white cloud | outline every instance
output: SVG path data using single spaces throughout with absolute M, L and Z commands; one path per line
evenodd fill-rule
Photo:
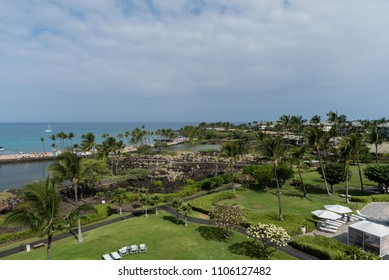
M 93 97 L 95 106 L 114 96 L 130 103 L 138 103 L 162 114 L 159 119 L 178 117 L 183 120 L 182 110 L 174 110 L 174 107 L 186 108 L 192 121 L 203 117 L 229 119 L 231 110 L 235 110 L 234 120 L 274 118 L 288 111 L 297 114 L 310 113 L 318 100 L 325 113 L 336 108 L 357 117 L 365 118 L 386 113 L 375 110 L 362 116 L 351 108 L 359 108 L 364 97 L 389 101 L 384 93 L 387 87 L 386 74 L 389 18 L 385 14 L 389 5 L 387 1 L 373 0 L 368 2 L 359 0 L 337 1 L 290 0 L 286 2 L 273 0 L 261 1 L 247 0 L 233 1 L 131 0 L 49 1 L 9 1 L 0 3 L 0 91 L 9 93 L 7 100 L 14 102 L 29 95 L 36 96 L 36 104 L 44 102 L 41 97 L 73 93 L 81 104 L 87 104 Z M 122 117 L 116 108 L 106 108 L 113 120 Z M 12 111 L 2 110 L 0 117 L 5 120 L 13 120 Z M 160 105 L 149 100 L 163 100 L 166 113 L 156 106 Z M 148 118 L 150 114 L 139 112 L 138 119 Z M 206 107 L 213 112 L 198 113 Z M 54 110 L 48 117 L 56 118 Z M 256 108 L 265 108 L 260 113 Z M 28 110 L 27 105 L 20 110 Z

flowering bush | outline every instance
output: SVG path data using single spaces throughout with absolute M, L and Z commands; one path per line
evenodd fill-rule
M 290 240 L 290 236 L 289 236 L 284 228 L 276 226 L 272 224 L 265 224 L 257 223 L 259 224 L 252 225 L 248 228 L 246 232 L 247 236 L 253 238 L 255 243 L 257 241 L 261 242 L 262 246 L 263 253 L 269 254 L 274 251 L 279 247 L 286 246 L 288 241 Z M 271 251 L 267 250 L 272 247 L 275 249 Z
M 238 206 L 224 205 L 216 205 L 216 207 L 210 212 L 210 216 L 211 222 L 215 225 L 219 227 L 224 228 L 225 232 L 225 236 L 228 240 L 229 239 L 231 234 L 229 229 L 237 226 L 241 224 L 245 219 L 242 211 Z

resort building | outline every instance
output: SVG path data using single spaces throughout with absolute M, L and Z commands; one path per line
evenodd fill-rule
M 348 244 L 354 245 L 361 248 L 366 251 L 370 251 L 375 253 L 382 257 L 389 254 L 389 227 L 384 225 L 368 221 L 362 221 L 349 225 L 348 230 Z

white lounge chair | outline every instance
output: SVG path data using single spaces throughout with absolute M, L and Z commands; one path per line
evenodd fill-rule
M 139 247 L 139 252 L 142 253 L 146 252 L 147 251 L 147 247 L 146 244 L 140 244 Z
M 139 250 L 137 245 L 131 245 L 129 249 L 129 253 L 132 254 L 136 254 L 140 251 Z
M 120 251 L 118 251 L 121 256 L 128 255 L 128 247 L 126 246 L 123 247 L 118 250 Z
M 340 225 L 336 223 L 334 223 L 330 221 L 326 221 L 326 226 L 336 227 L 334 228 L 338 229 L 340 226 Z
M 104 254 L 102 257 L 103 260 L 113 260 L 113 259 L 110 254 Z
M 322 231 L 332 233 L 336 233 L 336 230 L 325 227 L 320 227 L 319 229 Z
M 112 258 L 112 259 L 117 260 L 121 259 L 121 255 L 117 252 L 115 252 L 117 251 L 113 252 L 110 254 Z

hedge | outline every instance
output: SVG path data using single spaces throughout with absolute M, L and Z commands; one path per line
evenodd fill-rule
M 354 246 L 345 244 L 340 242 L 335 239 L 323 236 L 302 236 L 297 238 L 290 242 L 291 246 L 297 249 L 314 256 L 322 260 L 341 260 L 350 259 L 367 260 L 371 260 L 380 259 L 378 256 L 369 252 L 366 252 Z
M 371 195 L 372 201 L 375 202 L 389 202 L 389 194 L 378 194 L 380 195 L 376 194 L 378 195 Z
M 368 203 L 372 202 L 372 197 L 370 196 L 352 196 L 350 199 L 351 202 L 355 202 Z

